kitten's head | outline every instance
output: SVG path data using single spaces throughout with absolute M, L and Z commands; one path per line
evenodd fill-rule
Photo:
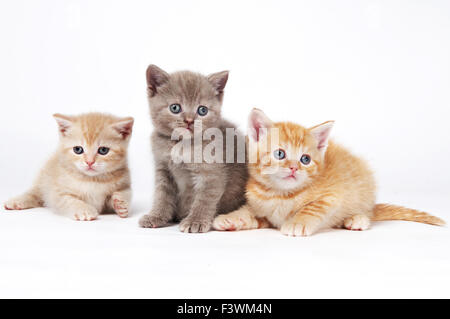
M 270 188 L 285 191 L 292 191 L 297 190 L 303 187 L 313 180 L 324 163 L 326 148 L 327 150 L 329 134 L 334 122 L 330 121 L 310 128 L 305 128 L 299 125 L 288 122 L 273 123 L 260 109 L 254 109 L 249 116 L 249 136 L 250 150 L 257 151 L 255 155 L 255 163 L 250 164 L 250 174 L 260 182 Z
M 126 166 L 127 160 L 127 149 L 129 140 L 132 132 L 133 118 L 129 117 L 123 118 L 119 118 L 111 115 L 98 113 L 89 113 L 76 116 L 69 116 L 58 114 L 53 115 L 57 122 L 60 134 L 60 146 L 58 155 L 61 162 L 64 166 L 71 169 L 75 169 L 83 174 L 90 176 L 98 176 L 102 174 L 113 172 Z
M 201 122 L 203 131 L 208 128 L 218 127 L 221 119 L 221 109 L 224 90 L 228 77 L 228 71 L 216 73 L 206 76 L 196 73 L 188 71 L 182 71 L 169 74 L 154 65 L 150 65 L 147 70 L 147 85 L 151 116 L 156 130 L 163 135 L 170 136 L 175 129 L 192 133 L 194 128 L 194 121 L 197 123 Z

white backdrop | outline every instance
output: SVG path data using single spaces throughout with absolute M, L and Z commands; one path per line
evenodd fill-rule
M 151 127 L 146 96 L 145 69 L 152 62 L 169 72 L 186 69 L 207 73 L 230 69 L 223 111 L 224 116 L 244 127 L 251 107 L 260 107 L 274 120 L 291 120 L 308 126 L 336 119 L 333 137 L 370 161 L 379 182 L 379 200 L 425 210 L 449 220 L 450 146 L 450 3 L 446 1 L 134 1 L 18 0 L 0 2 L 0 73 L 1 201 L 26 189 L 57 143 L 56 125 L 51 115 L 55 112 L 73 114 L 89 111 L 102 111 L 135 118 L 135 127 L 130 147 L 130 162 L 135 195 L 134 214 L 127 222 L 108 215 L 88 225 L 56 217 L 44 209 L 15 213 L 0 211 L 0 296 L 129 297 L 329 297 L 450 296 L 448 292 L 450 257 L 448 247 L 450 236 L 448 229 L 410 223 L 385 222 L 364 233 L 336 231 L 322 233 L 307 239 L 289 239 L 272 230 L 237 233 L 182 234 L 174 227 L 158 230 L 138 229 L 136 219 L 150 209 L 153 181 L 153 169 L 149 141 Z M 228 275 L 238 280 L 231 284 Z

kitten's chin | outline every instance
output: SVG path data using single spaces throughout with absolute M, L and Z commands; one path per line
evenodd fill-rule
M 84 169 L 79 171 L 81 172 L 81 173 L 87 176 L 92 177 L 97 176 L 102 174 L 104 173 L 96 170 L 91 169 L 89 170 Z
M 307 181 L 303 178 L 299 177 L 293 178 L 281 177 L 275 176 L 271 178 L 271 179 L 273 186 L 278 189 L 284 191 L 293 191 L 297 190 L 301 188 L 305 185 Z
M 84 167 L 80 167 L 76 166 L 77 171 L 83 175 L 91 177 L 93 177 L 101 175 L 105 173 L 103 170 L 99 170 L 98 168 L 93 168 L 89 169 L 83 166 Z
M 200 129 L 191 127 L 186 127 L 182 126 L 184 127 L 177 127 L 173 129 L 171 135 L 172 139 L 177 140 L 181 138 L 189 140 L 189 139 L 198 138 L 202 140 L 203 139 L 204 129 Z

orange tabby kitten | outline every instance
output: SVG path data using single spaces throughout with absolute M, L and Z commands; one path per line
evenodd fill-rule
M 5 203 L 5 209 L 18 210 L 44 206 L 48 206 L 57 212 L 71 217 L 77 220 L 92 220 L 97 218 L 98 214 L 106 210 L 111 210 L 115 212 L 121 217 L 127 217 L 131 195 L 129 170 L 127 164 L 127 148 L 133 125 L 133 117 L 119 118 L 111 115 L 96 113 L 90 113 L 77 116 L 54 115 L 59 127 L 60 137 L 60 142 L 56 152 L 48 161 L 40 173 L 33 187 L 23 195 L 12 199 Z
M 250 178 L 246 187 L 247 204 L 239 209 L 226 215 L 218 215 L 212 226 L 218 230 L 237 230 L 270 227 L 279 228 L 283 234 L 291 236 L 305 236 L 312 235 L 320 229 L 328 227 L 344 227 L 350 230 L 364 230 L 369 228 L 371 220 L 406 220 L 444 226 L 444 221 L 426 213 L 398 206 L 375 203 L 376 188 L 373 175 L 367 164 L 344 148 L 328 140 L 330 131 L 333 125 L 332 120 L 308 129 L 292 123 L 272 123 L 261 110 L 254 109 L 249 116 L 249 127 L 252 133 L 249 138 L 249 147 L 255 151 L 255 163 L 249 163 Z M 275 133 L 279 136 L 279 144 L 270 141 Z

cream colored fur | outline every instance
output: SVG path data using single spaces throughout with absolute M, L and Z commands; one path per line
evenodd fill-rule
M 95 220 L 100 213 L 108 211 L 115 212 L 121 217 L 127 217 L 131 198 L 130 177 L 127 165 L 127 149 L 133 123 L 133 118 L 119 118 L 106 114 L 90 113 L 77 116 L 67 116 L 56 114 L 54 116 L 58 123 L 60 134 L 60 142 L 56 152 L 47 162 L 39 174 L 32 188 L 21 196 L 11 199 L 5 203 L 5 209 L 25 209 L 43 206 L 49 207 L 57 213 L 71 217 L 77 220 Z M 99 147 L 107 147 L 110 151 L 105 155 L 101 155 L 98 151 Z M 80 146 L 85 150 L 82 154 L 75 154 L 73 147 Z M 90 166 L 86 163 L 91 162 Z

